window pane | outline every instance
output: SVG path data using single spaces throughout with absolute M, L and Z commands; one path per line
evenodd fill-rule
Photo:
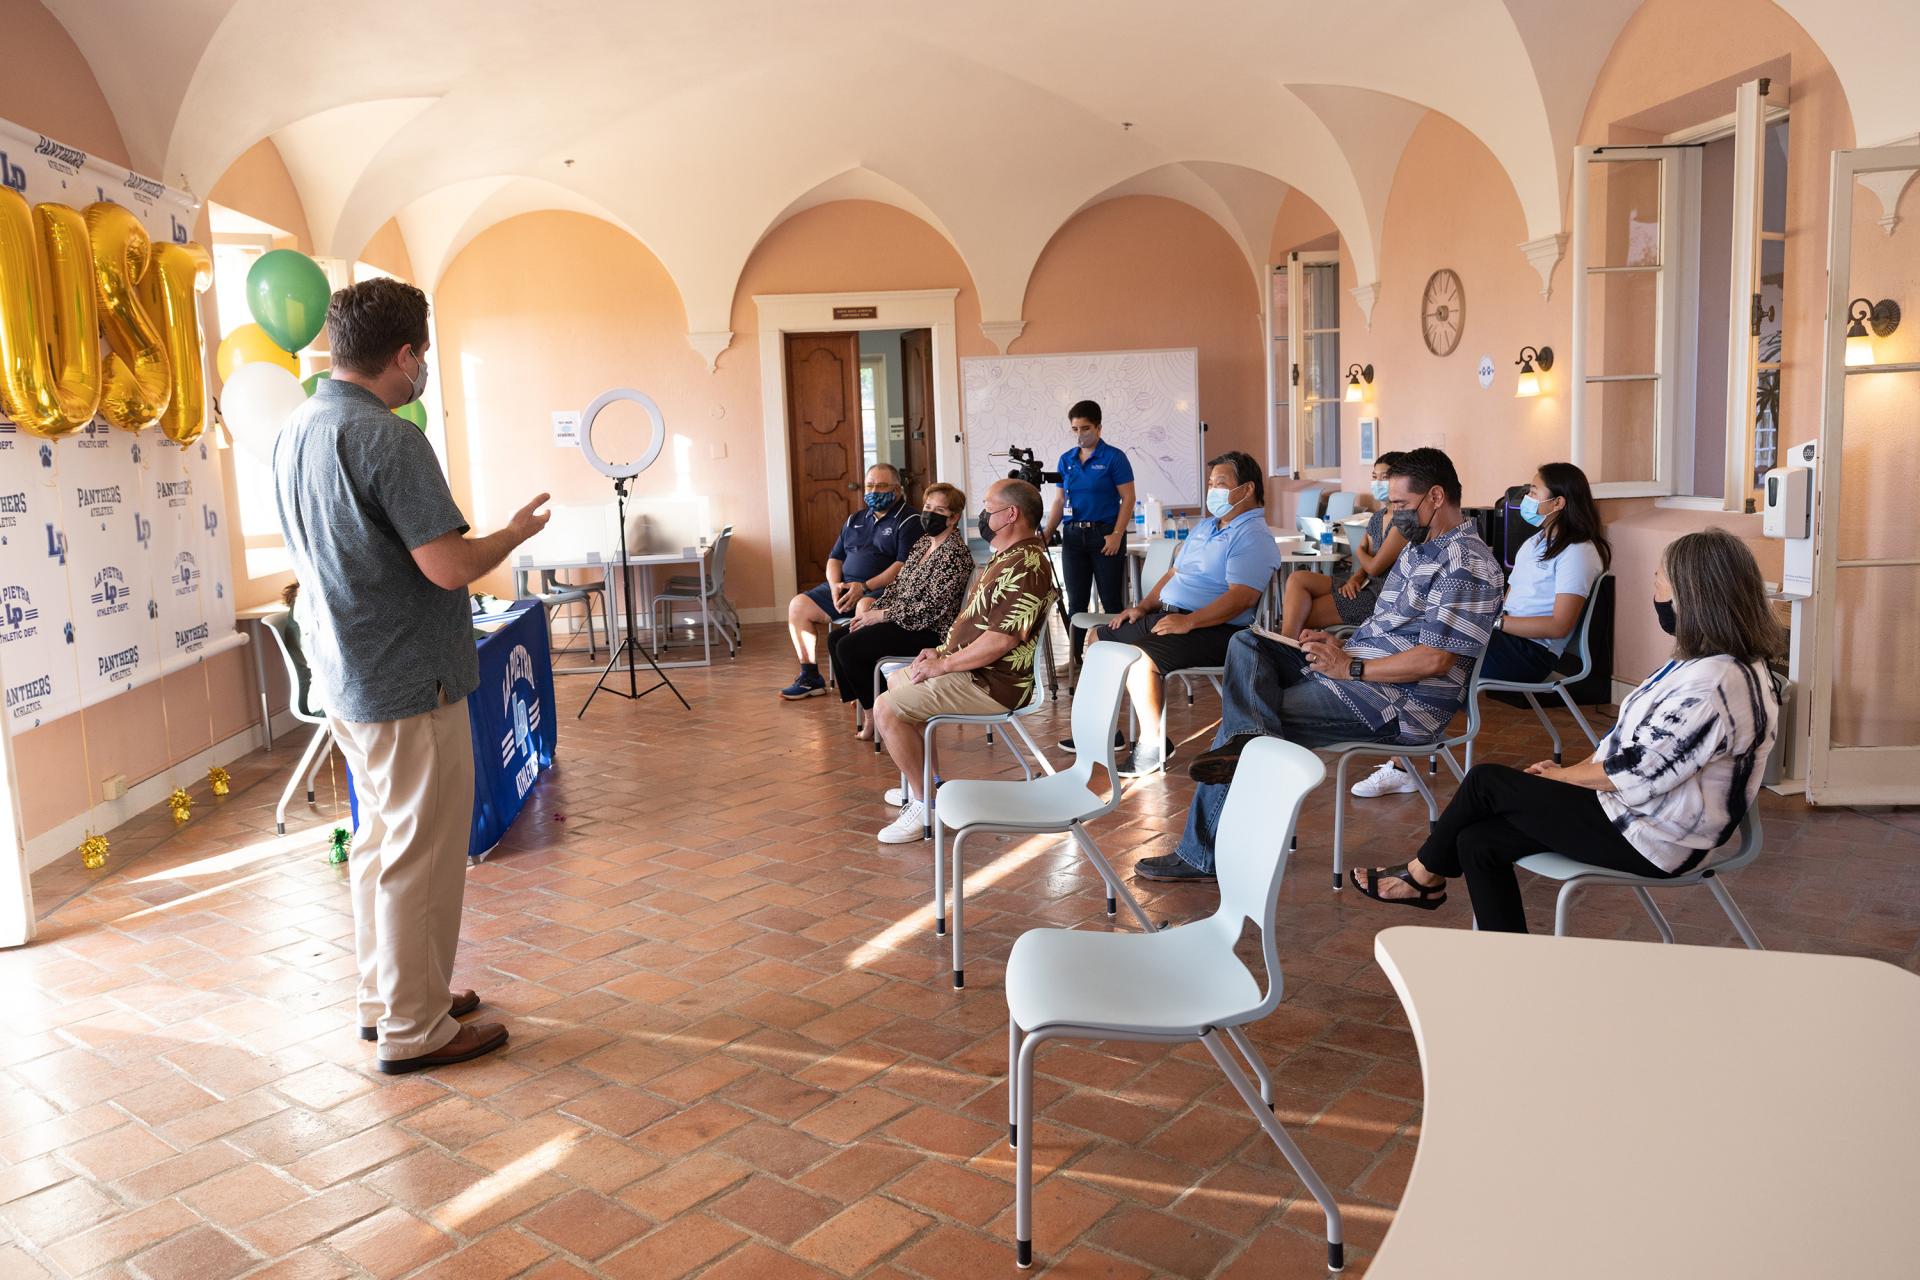
M 1586 384 L 1584 412 L 1589 437 L 1598 443 L 1587 447 L 1599 456 L 1579 460 L 1595 480 L 1602 482 L 1654 482 L 1657 478 L 1655 438 L 1658 380 L 1650 379 Z
M 1788 120 L 1782 120 L 1767 127 L 1767 138 L 1764 163 L 1764 186 L 1761 227 L 1763 231 L 1782 233 L 1786 231 L 1788 155 Z
M 1339 324 L 1338 271 L 1336 263 L 1316 263 L 1303 265 L 1302 314 L 1300 321 L 1302 331 L 1336 329 Z
M 1587 375 L 1650 375 L 1657 372 L 1658 271 L 1633 271 L 1610 273 L 1589 273 L 1587 280 Z
M 221 340 L 243 324 L 252 323 L 252 318 L 246 299 L 246 277 L 253 263 L 264 251 L 258 247 L 223 244 L 216 241 L 212 251 L 215 263 L 214 286 Z
M 1840 499 L 1822 517 L 1831 521 L 1839 538 L 1838 553 L 1842 560 L 1920 558 L 1920 523 L 1903 515 L 1911 509 L 1915 475 L 1920 475 L 1920 434 L 1913 425 L 1920 417 L 1920 371 L 1857 373 L 1846 377 L 1843 407 L 1843 450 Z M 1823 459 L 1823 465 L 1833 465 L 1833 459 Z
M 1759 374 L 1756 393 L 1753 432 L 1753 464 L 1751 481 L 1754 488 L 1762 487 L 1766 472 L 1778 465 L 1779 441 L 1780 375 L 1778 370 L 1765 370 Z
M 1584 265 L 1592 267 L 1660 265 L 1661 251 L 1659 217 L 1660 191 L 1660 162 L 1656 160 L 1629 160 L 1612 162 L 1595 161 L 1588 164 L 1588 260 Z
M 1272 353 L 1275 406 L 1275 432 L 1269 466 L 1270 474 L 1283 475 L 1291 472 L 1292 428 L 1290 408 L 1291 358 L 1289 339 L 1288 275 L 1286 267 L 1277 267 L 1272 271 L 1271 292 L 1273 347 Z
M 1834 746 L 1883 747 L 1920 745 L 1920 630 L 1906 625 L 1889 625 L 1898 602 L 1912 602 L 1920 590 L 1920 565 L 1839 568 L 1836 574 L 1836 604 L 1832 728 Z
M 1785 242 L 1781 240 L 1762 240 L 1760 247 L 1760 267 L 1759 290 L 1760 297 L 1758 361 L 1761 365 L 1777 365 L 1782 360 L 1782 335 L 1784 319 L 1784 278 Z
M 1340 401 L 1321 401 L 1307 408 L 1306 426 L 1307 434 L 1304 449 L 1304 468 L 1334 468 L 1340 466 Z

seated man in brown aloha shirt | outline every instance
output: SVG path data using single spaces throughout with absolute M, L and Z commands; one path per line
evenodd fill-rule
M 911 666 L 895 672 L 874 707 L 876 726 L 891 756 L 907 780 L 900 815 L 877 836 L 884 843 L 905 843 L 922 839 L 926 823 L 925 798 L 921 793 L 923 741 L 921 726 L 938 714 L 993 714 L 1019 708 L 1031 699 L 1035 685 L 1037 648 L 1057 591 L 1048 555 L 1035 534 L 1043 513 L 1039 491 L 1022 481 L 1008 478 L 991 485 L 978 518 L 978 531 L 994 552 L 942 646 L 921 651 Z

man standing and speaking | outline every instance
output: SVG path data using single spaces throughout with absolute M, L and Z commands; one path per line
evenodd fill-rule
M 328 310 L 332 373 L 282 429 L 274 445 L 274 473 L 280 522 L 311 618 L 303 637 L 335 741 L 354 774 L 361 816 L 350 858 L 361 1036 L 378 1040 L 379 1069 L 393 1075 L 474 1059 L 506 1044 L 508 1031 L 499 1023 L 457 1023 L 480 1004 L 475 992 L 449 990 L 461 920 L 474 784 L 467 697 L 479 682 L 466 588 L 547 523 L 544 492 L 520 510 L 503 530 L 473 539 L 424 434 L 391 411 L 419 399 L 427 381 L 428 300 L 417 287 L 377 277 L 335 292 Z

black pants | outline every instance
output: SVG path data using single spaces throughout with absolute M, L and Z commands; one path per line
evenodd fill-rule
M 845 702 L 857 701 L 868 711 L 872 710 L 876 695 L 874 668 L 880 659 L 897 656 L 914 657 L 923 649 L 938 646 L 944 637 L 932 631 L 907 629 L 891 622 L 878 622 L 853 631 L 850 627 L 834 628 L 829 635 L 829 656 L 841 700 Z
M 1592 789 L 1538 777 L 1504 765 L 1480 764 L 1471 769 L 1420 850 L 1418 859 L 1429 872 L 1448 877 L 1465 876 L 1478 927 L 1486 931 L 1526 933 L 1526 921 L 1514 863 L 1531 854 L 1551 851 L 1596 867 L 1655 877 L 1674 875 L 1652 864 L 1615 829 Z M 1698 862 L 1698 854 L 1682 870 Z
M 1482 669 L 1482 678 L 1520 683 L 1538 683 L 1548 679 L 1559 660 L 1552 650 L 1532 639 L 1510 635 L 1503 630 L 1496 630 L 1491 637 Z
M 1061 558 L 1069 617 L 1087 610 L 1093 586 L 1097 585 L 1103 612 L 1116 613 L 1124 609 L 1124 577 L 1127 558 L 1125 552 L 1111 556 L 1103 555 L 1103 544 L 1112 531 L 1111 525 L 1069 522 L 1061 527 Z M 1084 642 L 1084 631 L 1073 627 L 1071 637 L 1072 659 L 1078 663 Z

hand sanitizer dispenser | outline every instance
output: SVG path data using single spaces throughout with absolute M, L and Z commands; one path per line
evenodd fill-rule
M 1784 540 L 1781 595 L 1805 598 L 1812 595 L 1814 564 L 1813 482 L 1817 460 L 1817 443 L 1809 441 L 1791 446 L 1787 452 L 1786 465 L 1766 472 L 1763 489 L 1763 536 Z

